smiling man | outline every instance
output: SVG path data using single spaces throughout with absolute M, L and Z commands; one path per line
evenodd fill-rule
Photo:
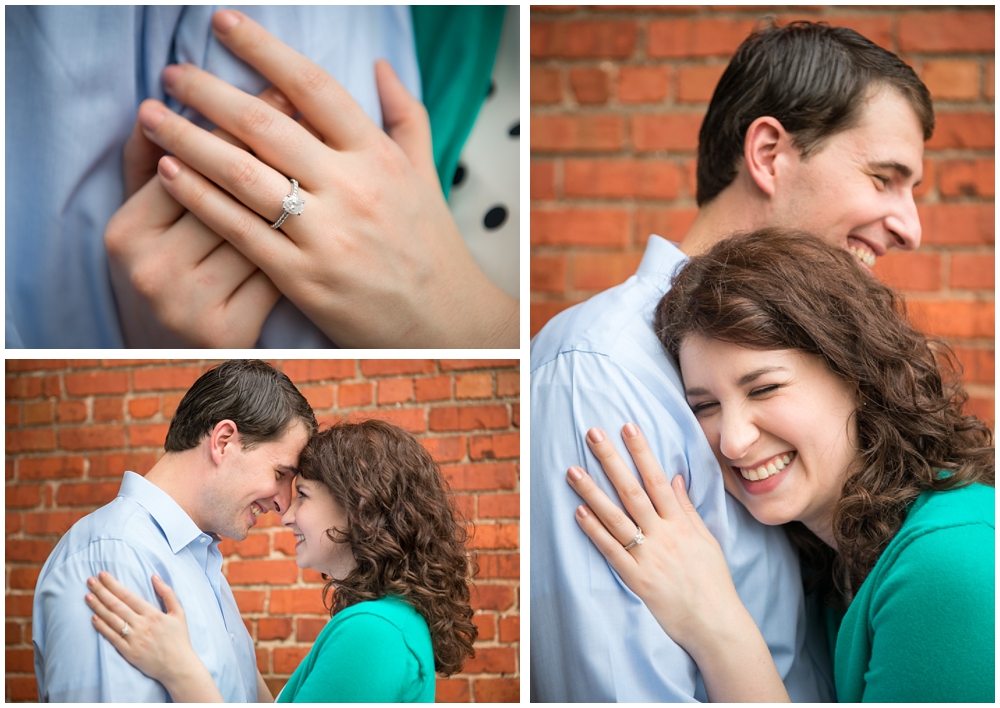
M 84 598 L 87 579 L 107 570 L 151 603 L 159 603 L 150 581 L 154 572 L 173 587 L 185 609 L 192 643 L 227 702 L 256 702 L 263 682 L 257 670 L 254 646 L 221 568 L 220 535 L 242 541 L 262 513 L 287 511 L 300 453 L 318 426 L 309 403 L 285 375 L 262 361 L 229 361 L 203 374 L 181 400 L 166 436 L 165 453 L 144 477 L 126 471 L 118 498 L 77 522 L 60 541 L 41 570 L 34 597 L 32 634 L 39 699 L 44 702 L 162 702 L 170 700 L 164 687 L 127 663 L 112 645 L 95 632 Z
M 824 632 L 808 617 L 797 556 L 781 529 L 762 526 L 726 494 L 719 465 L 685 398 L 675 363 L 666 355 L 652 328 L 653 312 L 680 264 L 730 235 L 773 225 L 809 231 L 851 252 L 865 268 L 893 248 L 912 250 L 919 246 L 921 233 L 912 191 L 922 177 L 923 143 L 933 132 L 934 116 L 929 92 L 912 70 L 896 56 L 851 30 L 810 23 L 794 23 L 782 28 L 762 27 L 741 44 L 719 82 L 700 131 L 697 176 L 698 216 L 678 247 L 652 235 L 637 273 L 628 281 L 556 316 L 533 340 L 531 351 L 531 646 L 532 701 L 705 701 L 704 685 L 692 659 L 666 635 L 638 597 L 626 588 L 576 524 L 574 510 L 581 502 L 565 480 L 570 465 L 582 466 L 613 499 L 618 499 L 583 437 L 591 427 L 618 432 L 628 421 L 638 424 L 669 478 L 681 473 L 697 510 L 722 547 L 741 598 L 763 634 L 792 701 L 824 701 L 834 699 Z

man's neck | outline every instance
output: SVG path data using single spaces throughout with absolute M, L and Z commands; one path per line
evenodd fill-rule
M 695 220 L 679 244 L 680 250 L 689 256 L 698 255 L 710 249 L 717 243 L 735 233 L 752 231 L 765 223 L 764 214 L 766 203 L 760 190 L 748 189 L 741 171 L 736 180 L 712 200 L 700 208 Z
M 204 479 L 204 475 L 200 474 L 199 457 L 200 447 L 177 453 L 166 453 L 159 459 L 145 476 L 145 479 L 156 486 L 173 499 L 190 518 L 201 528 L 198 510 L 198 500 L 202 492 L 199 480 Z

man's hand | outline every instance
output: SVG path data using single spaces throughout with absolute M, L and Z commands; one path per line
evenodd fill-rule
M 302 113 L 307 126 L 191 65 L 171 66 L 163 72 L 167 91 L 251 147 L 253 155 L 233 147 L 151 100 L 141 105 L 139 115 L 148 138 L 177 157 L 161 160 L 160 181 L 170 194 L 268 274 L 275 285 L 339 345 L 353 347 L 517 347 L 519 306 L 485 277 L 470 255 L 445 203 L 433 168 L 429 126 L 423 105 L 408 95 L 388 64 L 379 63 L 376 76 L 389 136 L 372 123 L 345 90 L 320 67 L 287 47 L 247 17 L 229 10 L 217 12 L 212 21 L 221 42 L 272 81 Z M 271 229 L 294 176 L 305 204 L 303 215 L 287 217 L 280 231 Z M 179 168 L 173 175 L 164 163 Z
M 124 149 L 125 202 L 108 223 L 104 240 L 109 257 L 111 277 L 127 347 L 252 347 L 259 336 L 262 324 L 281 295 L 266 275 L 174 199 L 156 178 L 158 161 L 165 155 L 164 150 L 146 138 L 138 122 Z M 290 116 L 296 110 L 279 91 L 271 87 L 259 96 L 272 107 Z M 237 147 L 245 147 L 225 131 L 217 130 L 215 135 Z M 170 159 L 159 169 L 170 169 Z

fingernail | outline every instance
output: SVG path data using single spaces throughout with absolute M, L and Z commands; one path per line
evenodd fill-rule
M 634 437 L 638 434 L 638 430 L 636 426 L 632 423 L 627 423 L 623 428 L 624 434 L 628 437 Z
M 104 578 L 108 575 L 107 572 L 103 571 L 101 571 L 100 573 L 99 571 L 98 577 L 102 579 Z
M 169 92 L 172 88 L 182 70 L 179 65 L 174 64 L 166 67 L 161 74 L 161 79 L 165 88 Z
M 212 22 L 215 30 L 223 34 L 227 33 L 241 21 L 240 15 L 232 10 L 220 10 L 214 14 Z
M 180 171 L 179 165 L 175 159 L 168 156 L 163 156 L 158 163 L 158 170 L 161 175 L 168 180 L 172 180 Z
M 160 104 L 152 102 L 145 102 L 139 109 L 138 117 L 141 124 L 146 130 L 155 131 L 166 115 L 166 109 Z
M 588 516 L 588 509 L 584 506 L 579 506 L 577 509 L 577 514 L 580 518 L 584 518 Z
M 601 430 L 597 428 L 593 428 L 588 431 L 587 438 L 593 443 L 598 443 L 604 440 L 605 436 Z
M 583 478 L 583 473 L 581 469 L 576 467 L 572 467 L 568 469 L 567 475 L 570 479 L 575 482 L 580 482 Z
M 95 579 L 91 577 L 87 579 L 87 584 L 90 588 L 91 587 L 96 583 Z

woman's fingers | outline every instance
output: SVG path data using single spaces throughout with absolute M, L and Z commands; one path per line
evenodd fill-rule
M 567 473 L 567 480 L 573 488 L 583 499 L 592 512 L 620 546 L 626 545 L 634 539 L 638 528 L 637 524 L 626 514 L 594 483 L 592 479 L 585 471 L 578 467 L 571 467 Z
M 183 609 L 173 589 L 155 573 L 151 578 L 155 593 L 163 599 L 165 608 L 168 614 L 178 614 L 183 615 Z
M 606 559 L 619 574 L 626 577 L 630 568 L 634 566 L 635 560 L 616 537 L 612 535 L 591 510 L 584 506 L 579 506 L 576 511 L 576 519 L 581 528 L 587 535 Z
M 439 188 L 439 181 L 434 160 L 429 119 L 426 109 L 422 103 L 409 94 L 390 64 L 384 60 L 379 60 L 375 65 L 377 85 L 386 132 L 393 141 L 400 147 L 423 180 L 433 187 Z
M 657 515 L 656 511 L 647 494 L 603 431 L 597 428 L 593 428 L 587 432 L 587 441 L 593 453 L 598 459 L 604 471 L 614 486 L 625 507 L 639 526 L 645 523 L 650 524 Z
M 102 571 L 98 575 L 92 590 L 96 592 L 100 589 L 106 589 L 114 598 L 122 603 L 135 613 L 139 615 L 148 610 L 159 610 L 121 583 L 108 572 Z M 128 615 L 121 614 L 115 606 L 102 598 L 103 602 L 128 620 Z
M 124 654 L 128 647 L 127 641 L 121 636 L 120 632 L 111 627 L 99 614 L 92 615 L 92 621 L 96 630 L 106 638 L 120 653 Z
M 237 56 L 252 66 L 283 91 L 302 114 L 324 137 L 331 146 L 339 149 L 357 146 L 372 138 L 380 132 L 348 92 L 321 67 L 281 42 L 253 20 L 238 12 L 229 9 L 216 12 L 213 21 L 216 37 Z M 186 104 L 204 113 L 199 106 L 181 99 Z
M 659 462 L 652 453 L 644 436 L 634 423 L 627 423 L 622 430 L 622 437 L 637 468 L 643 480 L 645 490 L 661 517 L 669 518 L 679 510 L 677 500 L 668 479 L 664 473 Z

